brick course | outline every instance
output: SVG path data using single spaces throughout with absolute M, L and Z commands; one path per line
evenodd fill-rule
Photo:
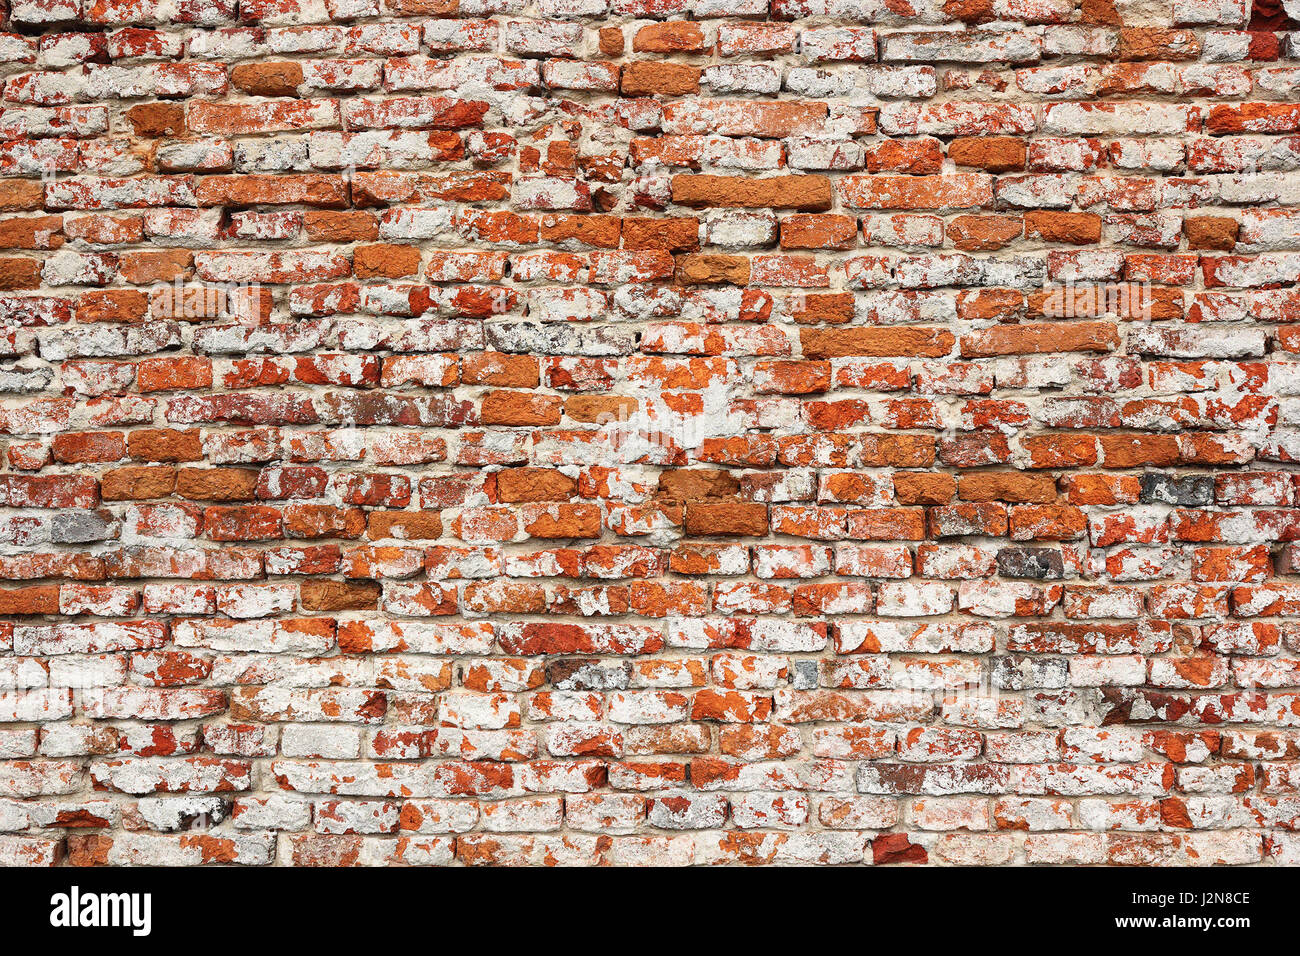
M 878 3 L 867 0 L 8 0 L 0 51 L 0 864 L 1289 864 L 1300 861 L 1300 336 L 1300 24 L 1241 0 Z

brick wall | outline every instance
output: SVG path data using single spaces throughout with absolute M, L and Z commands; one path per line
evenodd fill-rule
M 0 42 L 0 449 L 0 862 L 36 864 L 1293 863 L 1300 859 L 1300 552 L 1300 325 L 1300 28 L 1281 5 L 1228 0 L 54 0 L 10 0 Z

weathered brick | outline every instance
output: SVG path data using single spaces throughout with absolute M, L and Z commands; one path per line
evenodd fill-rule
M 956 0 L 923 9 L 855 0 L 477 0 L 11 1 L 0 6 L 0 56 L 8 65 L 0 123 L 0 865 L 643 865 L 647 864 L 1144 865 L 1295 863 L 1300 616 L 1299 338 L 1300 46 L 1291 2 L 1083 0 L 1083 4 Z

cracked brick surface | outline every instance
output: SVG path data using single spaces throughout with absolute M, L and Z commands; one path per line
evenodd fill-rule
M 7 0 L 0 45 L 0 864 L 503 865 L 606 864 L 1292 864 L 1300 861 L 1300 334 L 1300 29 L 1286 3 L 1193 0 Z

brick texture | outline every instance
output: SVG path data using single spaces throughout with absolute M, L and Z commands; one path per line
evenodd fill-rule
M 1300 849 L 1300 35 L 1283 6 L 1230 0 L 7 0 L 0 50 L 0 864 L 1292 864 Z

